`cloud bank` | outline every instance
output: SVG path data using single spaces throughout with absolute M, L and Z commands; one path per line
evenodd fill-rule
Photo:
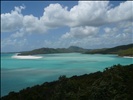
M 5 13 L 1 14 L 1 31 L 4 32 L 13 32 L 10 37 L 10 40 L 15 38 L 22 37 L 28 34 L 32 35 L 33 34 L 45 34 L 51 29 L 57 29 L 63 26 L 69 27 L 71 29 L 67 32 L 63 32 L 61 37 L 59 37 L 58 41 L 55 42 L 54 46 L 63 45 L 61 44 L 68 45 L 74 44 L 77 45 L 83 45 L 87 47 L 87 46 L 95 44 L 104 43 L 106 42 L 107 44 L 112 41 L 116 44 L 120 44 L 119 41 L 123 42 L 123 43 L 132 42 L 133 26 L 133 2 L 131 1 L 126 1 L 121 3 L 117 6 L 112 8 L 109 1 L 78 1 L 78 5 L 73 6 L 69 11 L 67 6 L 62 6 L 62 5 L 58 3 L 54 4 L 50 4 L 50 5 L 44 8 L 44 11 L 41 17 L 36 17 L 32 15 L 23 15 L 21 11 L 26 9 L 27 8 L 23 6 L 17 7 L 9 13 Z M 85 45 L 85 43 L 89 43 L 89 45 Z M 121 41 L 121 39 L 125 39 L 123 40 Z M 65 43 L 65 41 L 69 41 Z M 113 40 L 110 39 L 112 38 Z M 124 40 L 127 39 L 129 40 Z

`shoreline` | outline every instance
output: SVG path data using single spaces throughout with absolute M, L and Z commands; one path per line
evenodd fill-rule
M 12 58 L 19 59 L 39 59 L 44 57 L 41 56 L 29 55 L 17 55 L 21 53 L 16 53 L 16 55 L 12 56 Z M 117 55 L 117 56 L 125 58 L 132 58 L 133 60 L 133 56 L 121 56 Z

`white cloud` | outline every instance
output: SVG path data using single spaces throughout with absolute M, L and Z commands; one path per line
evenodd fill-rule
M 51 28 L 55 28 L 60 26 L 65 25 L 69 22 L 69 15 L 68 17 L 69 13 L 67 10 L 67 7 L 65 7 L 63 8 L 60 4 L 56 3 L 58 4 L 50 4 L 48 7 L 44 8 L 44 13 L 42 17 L 41 16 L 40 21 L 44 23 L 44 25 Z
M 104 31 L 107 33 L 110 33 L 111 32 L 111 28 L 107 27 L 105 29 L 104 27 Z
M 88 37 L 92 36 L 95 36 L 98 32 L 98 28 L 96 27 L 90 27 L 86 26 L 84 27 L 80 26 L 82 27 L 75 27 L 70 29 L 70 32 L 68 32 L 61 37 L 64 38 L 82 38 L 90 36 Z
M 67 8 L 68 7 L 63 7 L 59 4 L 58 3 L 54 4 L 51 4 L 45 8 L 44 7 L 44 11 L 43 16 L 42 16 L 39 18 L 32 15 L 22 15 L 21 10 L 26 8 L 22 6 L 18 7 L 15 7 L 15 10 L 10 13 L 1 14 L 1 26 L 2 32 L 7 31 L 13 31 L 17 30 L 18 31 L 22 27 L 26 34 L 27 33 L 46 33 L 46 31 L 52 28 L 56 28 L 64 26 L 69 26 L 70 28 L 74 27 L 78 27 L 83 26 L 83 27 L 88 26 L 99 26 L 112 22 L 116 22 L 120 21 L 129 20 L 133 19 L 132 10 L 131 11 L 133 2 L 131 1 L 127 1 L 114 8 L 110 8 L 109 1 L 79 1 L 78 4 L 71 8 L 69 12 Z
M 109 1 L 78 1 L 78 4 L 74 6 L 68 10 L 68 8 L 64 7 L 57 3 L 55 4 L 51 4 L 48 6 L 44 8 L 44 11 L 41 17 L 36 17 L 32 15 L 23 15 L 21 10 L 26 8 L 23 6 L 17 7 L 9 13 L 7 13 L 1 14 L 1 31 L 4 32 L 9 32 L 14 33 L 10 35 L 9 39 L 3 40 L 5 41 L 1 44 L 7 46 L 12 45 L 16 45 L 16 48 L 20 43 L 24 44 L 24 40 L 20 40 L 23 42 L 18 42 L 17 38 L 25 36 L 27 34 L 40 33 L 45 34 L 49 30 L 55 28 L 59 28 L 63 26 L 67 26 L 71 29 L 70 30 L 69 32 L 64 32 L 64 33 L 58 41 L 46 41 L 43 43 L 49 46 L 49 45 L 54 47 L 61 46 L 65 47 L 66 45 L 68 46 L 73 45 L 84 46 L 82 47 L 89 46 L 94 47 L 94 46 L 98 47 L 98 45 L 105 45 L 105 46 L 109 45 L 127 43 L 132 41 L 133 35 L 133 5 L 133 1 L 126 1 L 122 3 L 114 8 L 111 8 Z M 99 31 L 102 30 L 104 31 Z
M 129 34 L 133 33 L 133 27 L 130 27 L 126 28 L 122 31 L 125 33 L 131 33 Z
M 109 1 L 79 1 L 78 4 L 71 8 L 69 12 L 67 8 L 68 7 L 64 7 L 64 8 L 59 4 L 50 4 L 48 7 L 44 8 L 44 13 L 42 17 L 41 16 L 41 21 L 44 22 L 44 25 L 49 27 L 52 28 L 56 28 L 61 26 L 66 25 L 70 27 L 85 26 L 100 26 L 111 22 L 115 22 L 127 20 L 131 20 L 133 16 L 132 13 L 133 13 L 131 9 L 132 9 L 132 4 L 133 2 L 129 1 L 124 2 L 122 3 L 118 6 L 114 8 L 111 8 L 111 5 L 109 5 Z M 126 13 L 123 17 L 123 14 L 125 11 Z
M 107 11 L 108 21 L 108 22 L 112 22 L 110 23 L 115 22 L 128 20 L 133 21 L 133 1 L 127 1 L 120 4 L 120 5 Z
M 126 28 L 133 27 L 133 22 L 131 21 L 122 21 L 118 23 L 116 24 L 118 24 L 117 27 L 122 28 Z
M 71 18 L 73 19 L 73 24 L 74 22 L 73 26 L 79 25 L 80 27 L 81 25 L 88 26 L 99 26 L 109 23 L 113 23 L 121 21 L 126 21 L 128 20 L 133 21 L 133 2 L 131 1 L 127 1 L 122 3 L 118 6 L 114 7 L 116 8 L 111 8 L 109 4 L 109 1 L 80 1 L 79 0 L 78 5 L 74 6 L 70 11 Z
M 4 51 L 11 51 L 9 52 L 14 51 L 18 51 L 25 50 L 25 46 L 27 45 L 28 41 L 26 38 L 20 39 L 6 38 L 4 39 L 2 39 L 1 42 L 1 48 L 2 46 L 1 50 Z M 8 47 L 8 49 L 5 48 Z
M 19 28 L 23 26 L 23 15 L 21 14 L 21 10 L 25 8 L 26 7 L 19 6 L 21 7 L 15 7 L 15 10 L 14 11 L 10 11 L 12 12 L 10 13 L 1 14 L 1 31 L 3 32 L 7 32 L 19 30 Z
M 22 9 L 25 9 L 26 7 L 24 5 L 19 7 L 13 7 L 15 8 L 15 12 L 16 11 L 19 13 L 21 13 Z
M 23 37 L 25 33 L 24 34 L 24 29 L 22 27 L 20 30 L 10 36 L 12 38 L 16 38 Z
M 76 35 L 71 31 L 68 33 L 62 36 L 63 37 L 60 43 L 65 42 L 63 41 L 68 41 L 68 43 L 66 43 L 66 46 L 69 46 L 74 45 L 86 48 L 101 48 L 101 46 L 104 47 L 113 47 L 113 46 L 126 44 L 133 43 L 133 30 L 132 26 L 127 27 L 130 24 L 128 22 L 124 25 L 120 26 L 123 22 L 120 22 L 110 27 L 109 26 L 108 24 L 107 27 L 103 28 L 99 27 L 98 31 L 96 32 L 96 36 L 92 34 L 89 35 L 91 36 L 85 36 L 84 35 L 83 32 L 79 35 L 82 35 L 83 36 L 85 37 L 84 38 L 80 38 L 78 37 L 77 39 L 77 35 Z M 102 34 L 100 33 L 103 32 Z M 127 26 L 126 24 L 127 24 L 128 24 Z
M 77 26 L 78 24 L 78 26 L 82 25 L 87 26 L 98 26 L 104 24 L 106 19 L 106 13 L 109 8 L 108 3 L 109 5 L 109 1 L 80 1 L 79 0 L 78 5 L 74 6 L 70 11 L 71 18 L 72 18 L 74 22 L 73 26 Z
M 26 15 L 25 17 L 24 15 L 23 22 L 23 26 L 25 30 L 26 33 L 45 33 L 47 30 L 47 26 L 44 26 L 42 22 L 36 17 L 35 17 L 32 15 Z
M 93 48 L 107 48 L 112 47 L 117 45 L 121 45 L 131 43 L 133 42 L 132 38 L 133 38 L 132 34 L 120 33 L 122 34 L 106 34 L 100 35 L 96 37 L 88 37 L 84 38 L 81 40 L 82 39 L 77 39 L 75 40 L 71 38 L 72 39 L 61 40 L 63 41 L 59 43 L 63 44 L 61 43 L 67 41 L 65 45 L 63 46 L 66 47 L 73 45 L 80 46 L 80 47 L 92 49 Z

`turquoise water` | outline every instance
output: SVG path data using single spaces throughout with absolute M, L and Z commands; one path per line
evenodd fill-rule
M 3 96 L 8 94 L 9 92 L 14 91 L 18 91 L 29 86 L 33 86 L 37 84 L 42 84 L 43 82 L 57 80 L 60 75 L 65 75 L 69 77 L 73 75 L 78 75 L 95 72 L 98 71 L 103 71 L 104 68 L 109 67 L 116 64 L 120 64 L 124 65 L 131 64 L 133 63 L 133 59 L 131 58 L 125 58 L 119 57 L 116 55 L 108 55 L 96 54 L 92 55 L 88 54 L 72 53 L 63 53 L 61 54 L 47 54 L 39 55 L 43 57 L 44 58 L 38 59 L 16 59 L 11 57 L 15 55 L 16 54 L 1 54 L 1 95 Z

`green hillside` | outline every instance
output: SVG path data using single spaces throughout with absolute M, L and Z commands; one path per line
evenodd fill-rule
M 42 54 L 46 54 L 57 53 L 61 53 L 70 52 L 65 49 L 60 49 L 46 48 L 41 48 L 39 49 L 34 49 L 36 50 L 22 52 L 19 54 L 17 55 L 31 55 Z
M 112 48 L 100 49 L 93 49 L 95 50 L 84 52 L 87 54 L 117 54 L 121 56 L 132 56 L 133 52 L 132 53 L 133 44 L 127 44 L 129 45 L 125 45 L 117 46 Z
M 132 56 L 133 53 L 132 52 L 133 44 L 127 44 L 129 45 L 124 45 L 118 46 L 111 48 L 97 49 L 89 50 L 91 49 L 86 49 L 75 46 L 71 46 L 68 48 L 56 48 L 58 49 L 50 48 L 42 48 L 29 51 L 21 52 L 17 55 L 32 55 L 41 54 L 45 54 L 60 53 L 70 53 L 75 52 L 89 54 L 117 54 L 121 56 Z
M 61 76 L 60 75 L 59 80 L 51 82 L 45 82 L 45 83 L 41 85 L 37 85 L 33 87 L 27 87 L 27 88 L 22 90 L 17 93 L 18 92 L 11 92 L 6 96 L 2 97 L 1 100 L 132 100 L 133 96 L 133 64 L 124 66 L 118 65 L 114 65 L 113 67 L 107 68 L 102 72 L 99 71 L 94 73 L 82 75 L 80 76 L 74 76 L 70 78 L 68 78 L 65 76 Z
M 71 46 L 67 49 L 72 52 L 84 52 L 89 50 L 87 49 L 86 49 L 79 47 L 75 46 Z
M 133 58 L 133 47 L 131 48 L 130 48 L 126 50 L 122 50 L 118 52 L 118 55 L 121 56 L 132 56 Z
M 66 53 L 79 52 L 80 53 L 88 51 L 89 50 L 85 49 L 75 46 L 72 46 L 68 48 L 56 48 L 58 49 L 50 48 L 44 48 L 36 49 L 31 51 L 19 52 L 21 53 L 17 55 L 32 55 L 41 54 L 45 54 L 58 53 Z

